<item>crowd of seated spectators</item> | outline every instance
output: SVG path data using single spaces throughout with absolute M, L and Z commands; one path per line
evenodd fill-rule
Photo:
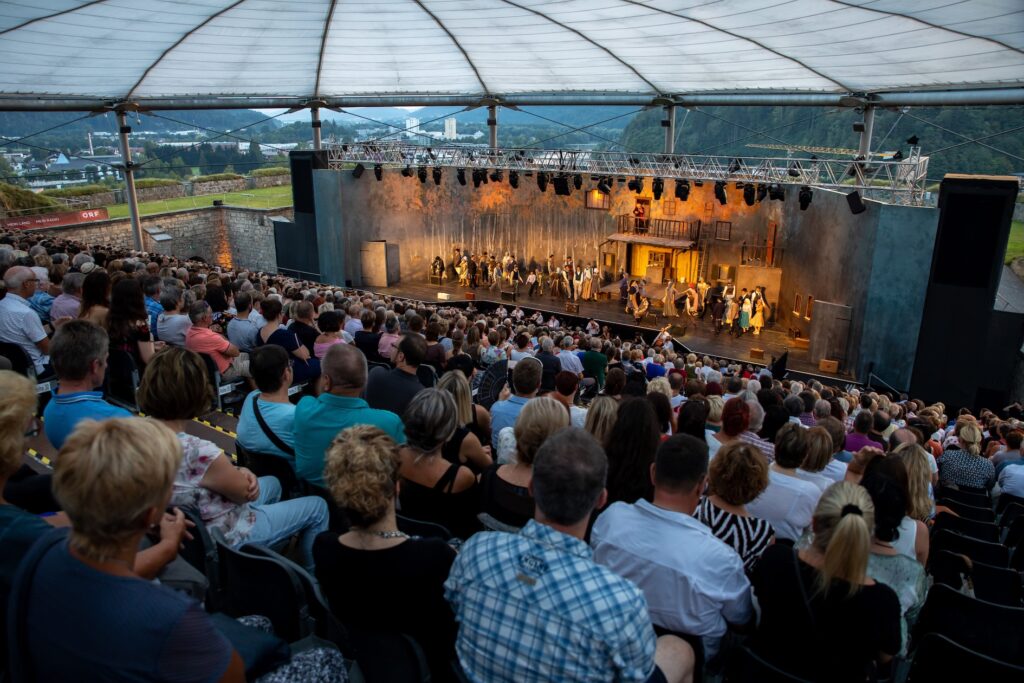
M 804 680 L 865 681 L 897 674 L 929 591 L 930 536 L 937 516 L 963 514 L 942 492 L 1024 501 L 1021 407 L 947 415 L 946 406 L 896 394 L 773 377 L 767 369 L 680 352 L 670 336 L 623 338 L 594 323 L 577 326 L 539 311 L 447 307 L 177 259 L 31 236 L 0 234 L 0 341 L 22 351 L 30 375 L 56 380 L 52 396 L 13 371 L 0 370 L 0 603 L 15 591 L 25 603 L 30 659 L 41 680 L 241 680 L 243 663 L 232 639 L 202 608 L 204 576 L 179 556 L 179 545 L 193 538 L 182 509 L 233 549 L 253 544 L 286 551 L 320 588 L 338 622 L 364 639 L 401 632 L 417 643 L 435 680 L 512 681 L 584 680 L 685 681 L 730 675 L 741 650 Z M 300 490 L 286 491 L 278 478 L 254 472 L 188 426 L 212 409 L 218 382 L 238 384 L 237 445 L 283 465 Z M 337 653 L 321 647 L 278 667 L 275 680 L 345 680 Z M 109 360 L 114 353 L 131 361 L 141 377 L 132 405 L 111 402 Z M 52 476 L 24 470 L 25 436 L 38 427 L 58 453 Z M 492 403 L 481 394 L 488 366 L 509 360 L 507 383 Z M 54 640 L 45 615 L 62 608 L 69 640 L 54 659 L 45 648 Z M 36 571 L 31 582 L 17 572 L 26 556 Z

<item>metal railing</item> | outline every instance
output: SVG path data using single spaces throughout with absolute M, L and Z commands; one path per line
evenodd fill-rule
M 865 197 L 901 205 L 919 205 L 923 204 L 929 159 L 921 154 L 920 147 L 913 147 L 906 158 L 856 160 L 805 158 L 765 158 L 578 150 L 543 150 L 523 148 L 496 148 L 465 146 L 423 146 L 394 141 L 363 142 L 326 145 L 329 167 L 338 170 L 348 168 L 357 163 L 412 170 L 441 168 L 513 171 L 522 174 L 589 175 L 591 179 L 661 178 L 666 181 L 666 193 L 675 189 L 667 182 L 676 179 L 754 183 L 760 185 L 794 185 L 835 189 L 847 193 L 857 189 Z
M 744 265 L 770 267 L 781 267 L 784 250 L 774 246 L 770 248 L 765 245 L 748 245 L 744 244 L 741 248 L 741 257 L 740 264 Z
M 616 217 L 617 223 L 617 233 L 625 234 L 643 235 L 673 239 L 689 240 L 693 242 L 698 242 L 700 232 L 699 221 L 691 223 L 667 219 L 638 218 L 630 214 L 621 214 Z

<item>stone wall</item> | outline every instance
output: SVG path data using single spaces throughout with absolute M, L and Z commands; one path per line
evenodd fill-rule
M 247 177 L 247 189 L 271 187 L 286 186 L 291 184 L 291 176 L 289 172 L 284 174 L 267 176 L 253 176 Z
M 241 191 L 247 189 L 247 178 L 234 179 L 220 180 L 201 182 L 194 182 L 190 184 L 190 190 L 188 194 L 195 196 L 213 194 Z
M 154 201 L 163 200 L 187 196 L 188 192 L 185 184 L 179 183 L 180 184 L 149 187 L 145 188 L 137 188 L 136 193 L 139 202 Z M 126 203 L 127 199 L 125 191 L 121 190 L 119 193 L 119 198 L 117 203 Z
M 232 261 L 237 268 L 271 272 L 277 271 L 277 259 L 272 216 L 283 216 L 292 220 L 293 212 L 291 207 L 268 211 L 264 210 L 236 207 L 224 207 L 225 222 L 227 229 L 227 237 L 230 248 Z

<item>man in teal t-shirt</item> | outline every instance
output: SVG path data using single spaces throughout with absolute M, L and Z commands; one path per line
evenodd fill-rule
M 339 432 L 351 426 L 368 425 L 379 427 L 399 444 L 405 444 L 404 429 L 400 418 L 393 412 L 371 408 L 360 396 L 367 382 L 367 365 L 365 357 L 356 347 L 346 344 L 336 344 L 330 348 L 321 362 L 321 394 L 317 397 L 304 397 L 296 407 L 294 424 L 296 457 L 295 466 L 299 477 L 320 486 L 324 486 L 323 472 L 325 452 Z

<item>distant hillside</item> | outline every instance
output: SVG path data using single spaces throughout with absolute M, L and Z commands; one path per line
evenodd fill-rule
M 615 119 L 602 124 L 603 128 L 621 130 L 628 124 L 638 107 L 601 106 L 550 106 L 546 107 L 524 107 L 519 110 L 500 108 L 498 114 L 499 125 L 538 125 L 547 126 L 553 124 L 533 114 L 575 127 L 584 126 L 608 119 Z M 430 106 L 411 111 L 386 107 L 376 108 L 370 107 L 352 108 L 347 111 L 378 121 L 394 123 L 401 122 L 410 117 L 419 119 L 421 123 L 434 120 L 438 122 L 453 115 L 460 124 L 486 124 L 487 107 L 479 107 L 469 111 L 461 111 L 459 106 Z M 368 124 L 367 120 L 346 113 L 322 109 L 321 119 L 360 126 Z M 282 116 L 280 120 L 290 123 L 309 120 L 308 110 Z

